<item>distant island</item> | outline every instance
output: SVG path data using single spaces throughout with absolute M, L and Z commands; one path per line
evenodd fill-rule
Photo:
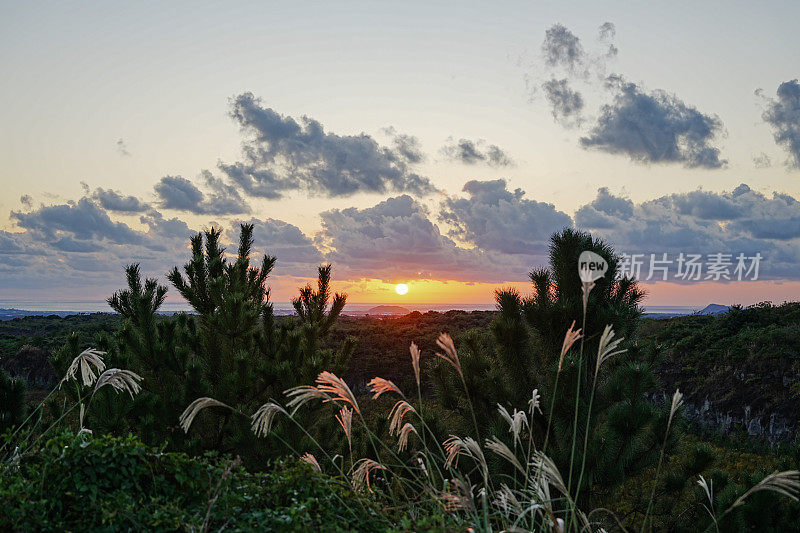
M 707 306 L 696 314 L 705 315 L 715 315 L 719 314 L 724 313 L 730 310 L 730 306 L 712 303 Z
M 368 310 L 365 314 L 368 315 L 405 315 L 411 312 L 409 309 L 400 306 L 386 305 L 379 305 Z

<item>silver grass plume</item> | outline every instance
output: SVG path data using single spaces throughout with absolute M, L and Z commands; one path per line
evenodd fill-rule
M 505 459 L 521 472 L 525 476 L 525 469 L 509 447 L 495 436 L 490 439 L 487 439 L 485 443 L 485 447 L 497 455 Z
M 179 417 L 180 426 L 187 434 L 193 422 L 193 421 L 200 411 L 209 407 L 221 407 L 233 410 L 231 407 L 219 401 L 209 397 L 201 397 L 192 402 Z
M 91 386 L 97 378 L 95 371 L 99 374 L 105 370 L 105 364 L 102 359 L 106 352 L 101 351 L 90 348 L 85 350 L 73 359 L 65 375 L 59 384 L 59 388 L 65 382 L 71 379 L 75 379 L 76 372 L 80 369 L 82 382 L 84 386 Z M 91 369 L 93 365 L 95 370 Z
M 463 373 L 461 367 L 459 358 L 452 338 L 446 333 L 441 333 L 437 340 L 437 345 L 446 353 L 442 354 L 437 352 L 436 355 L 451 364 L 463 379 Z
M 137 374 L 129 370 L 115 368 L 111 368 L 103 372 L 98 378 L 94 388 L 94 392 L 107 385 L 111 386 L 117 393 L 124 391 L 128 392 L 132 398 L 141 391 L 141 387 L 139 383 L 143 378 Z
M 375 377 L 367 383 L 370 391 L 373 395 L 373 399 L 377 399 L 381 394 L 388 392 L 393 392 L 404 398 L 405 397 L 401 390 L 392 381 L 379 377 Z
M 289 416 L 287 411 L 279 405 L 273 402 L 268 402 L 260 407 L 251 417 L 251 428 L 254 434 L 259 437 L 263 437 L 270 433 L 275 419 L 278 414 Z
M 414 370 L 415 374 L 416 381 L 418 386 L 420 385 L 420 360 L 421 354 L 419 348 L 413 341 L 410 346 L 410 353 L 412 361 L 412 366 Z

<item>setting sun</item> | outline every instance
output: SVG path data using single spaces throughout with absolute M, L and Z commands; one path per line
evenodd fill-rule
M 409 289 L 407 285 L 405 284 L 400 284 L 396 285 L 395 290 L 399 295 L 403 295 L 407 294 Z

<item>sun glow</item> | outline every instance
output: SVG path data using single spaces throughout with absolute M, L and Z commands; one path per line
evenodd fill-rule
M 396 285 L 395 290 L 399 295 L 404 295 L 408 293 L 409 289 L 407 285 L 405 284 L 400 284 Z

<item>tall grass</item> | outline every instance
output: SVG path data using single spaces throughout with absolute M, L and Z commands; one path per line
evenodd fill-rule
M 377 377 L 369 382 L 373 401 L 385 394 L 394 394 L 398 399 L 384 416 L 389 423 L 388 438 L 396 438 L 396 446 L 391 446 L 366 425 L 358 400 L 344 381 L 331 373 L 322 372 L 313 386 L 307 385 L 285 391 L 291 413 L 274 402 L 259 409 L 253 416 L 253 426 L 262 437 L 266 428 L 271 428 L 273 417 L 278 413 L 292 421 L 297 410 L 316 401 L 336 403 L 341 409 L 334 417 L 345 432 L 352 456 L 352 417 L 354 413 L 362 420 L 361 431 L 372 447 L 374 456 L 351 459 L 349 471 L 343 471 L 330 452 L 317 444 L 319 450 L 329 461 L 320 463 L 309 451 L 297 457 L 318 469 L 347 476 L 355 489 L 381 492 L 396 508 L 412 502 L 417 505 L 433 505 L 444 511 L 461 515 L 473 530 L 580 532 L 601 531 L 611 523 L 625 531 L 621 521 L 606 509 L 584 510 L 577 501 L 585 468 L 592 400 L 590 400 L 583 443 L 573 442 L 581 456 L 576 456 L 580 469 L 576 487 L 570 487 L 544 447 L 537 449 L 533 434 L 534 414 L 539 410 L 538 391 L 533 391 L 527 411 L 498 406 L 498 415 L 507 424 L 507 432 L 488 436 L 482 441 L 473 411 L 474 435 L 449 435 L 445 440 L 434 433 L 421 416 L 419 410 L 408 402 L 403 391 L 389 380 Z M 768 490 L 796 499 L 800 489 L 800 472 L 788 471 L 773 474 L 749 490 L 728 509 L 716 514 L 709 488 L 709 513 L 715 525 L 754 492 Z M 590 399 L 594 397 L 594 389 L 602 364 L 623 351 L 611 328 L 607 326 L 600 339 Z M 437 355 L 448 362 L 463 380 L 463 376 L 455 344 L 449 336 L 443 334 L 437 342 L 445 353 Z M 681 405 L 682 395 L 676 391 L 671 406 L 665 437 L 655 474 L 657 484 L 673 419 Z M 195 418 L 198 409 L 220 406 L 204 400 L 188 406 L 184 419 Z M 582 334 L 573 325 L 565 335 L 563 355 Z M 652 530 L 651 512 L 655 496 L 654 487 L 641 530 Z M 413 438 L 418 448 L 413 457 L 401 456 Z M 419 353 L 412 344 L 412 365 L 416 376 Z M 464 382 L 465 402 L 473 409 L 468 390 Z M 499 462 L 489 461 L 490 456 L 497 457 Z M 607 516 L 600 522 L 594 516 Z M 514 472 L 510 475 L 503 464 Z
M 390 380 L 378 377 L 368 383 L 373 403 L 388 394 L 396 398 L 390 409 L 382 411 L 388 426 L 387 434 L 378 434 L 365 419 L 362 403 L 370 400 L 356 396 L 345 381 L 331 372 L 321 372 L 314 383 L 285 390 L 285 403 L 274 399 L 249 414 L 210 397 L 199 398 L 188 405 L 178 421 L 187 434 L 195 421 L 207 409 L 224 410 L 246 418 L 254 435 L 262 438 L 273 434 L 299 459 L 315 469 L 349 480 L 355 490 L 379 493 L 393 508 L 410 510 L 425 506 L 458 516 L 474 531 L 532 531 L 573 532 L 600 531 L 611 523 L 624 530 L 622 522 L 606 509 L 585 509 L 589 502 L 578 502 L 584 475 L 595 388 L 602 365 L 621 351 L 620 342 L 609 325 L 600 337 L 582 443 L 574 430 L 570 463 L 580 465 L 575 488 L 563 477 L 555 461 L 547 453 L 555 397 L 553 393 L 543 443 L 537 443 L 534 434 L 535 416 L 541 413 L 538 390 L 531 391 L 531 400 L 522 409 L 497 406 L 498 417 L 507 426 L 500 431 L 479 427 L 454 340 L 444 333 L 436 341 L 443 353 L 436 353 L 458 374 L 464 389 L 464 402 L 470 408 L 474 434 L 440 436 L 426 422 L 422 414 L 420 351 L 413 343 L 410 348 L 411 364 L 417 385 L 417 407 L 411 404 L 402 390 Z M 2 460 L 13 462 L 23 454 L 30 453 L 37 442 L 65 420 L 76 408 L 80 409 L 79 430 L 91 432 L 82 426 L 97 391 L 106 386 L 133 397 L 141 391 L 141 377 L 125 369 L 106 369 L 102 352 L 87 349 L 74 359 L 59 384 L 3 444 L 17 443 L 13 451 L 3 449 Z M 800 472 L 793 470 L 772 473 L 740 496 L 728 509 L 717 509 L 712 481 L 701 476 L 698 482 L 707 500 L 703 505 L 716 531 L 721 521 L 755 492 L 770 491 L 797 500 L 800 489 Z M 350 457 L 346 468 L 342 458 L 315 439 L 297 416 L 298 411 L 318 402 L 337 406 L 333 418 L 344 434 Z M 64 407 L 60 416 L 46 429 L 39 429 L 43 403 L 65 386 L 75 386 L 78 401 Z M 652 510 L 672 422 L 682 404 L 682 395 L 676 390 L 671 407 L 642 531 L 653 530 Z M 314 447 L 306 451 L 274 434 L 276 424 L 294 423 Z M 559 363 L 584 332 L 574 329 L 574 321 L 564 337 Z M 372 452 L 363 456 L 354 456 L 353 440 L 358 434 Z M 211 495 L 207 517 L 217 498 Z M 325 410 L 318 410 L 319 416 L 329 416 Z M 594 516 L 607 516 L 602 522 Z

